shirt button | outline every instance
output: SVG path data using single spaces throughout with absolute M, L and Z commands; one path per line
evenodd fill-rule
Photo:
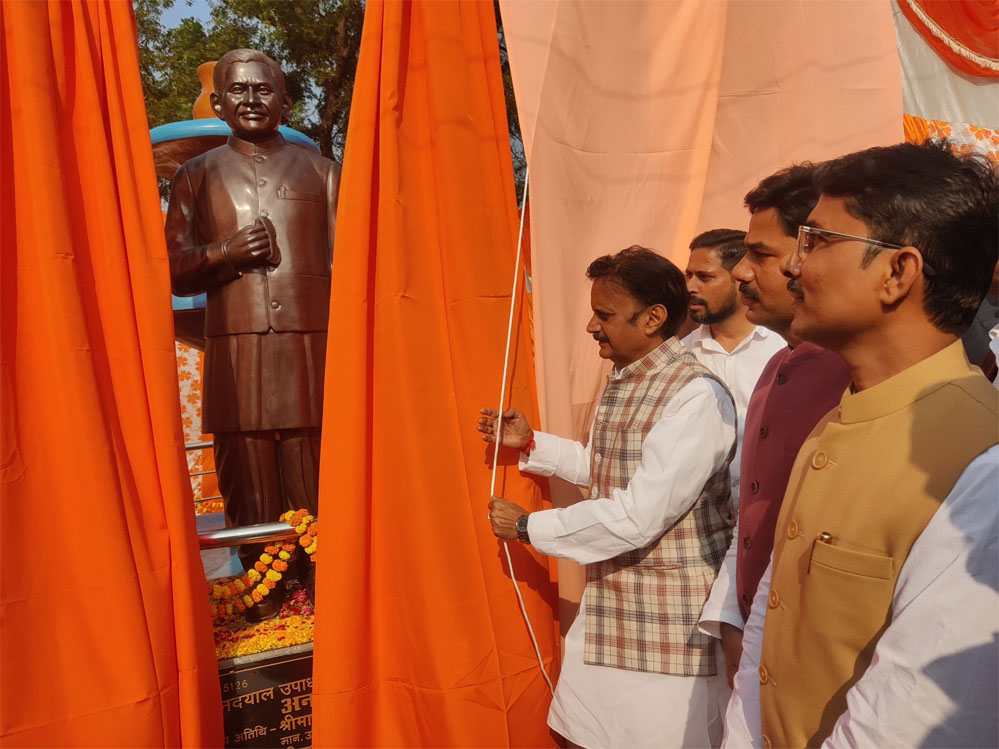
M 789 539 L 793 539 L 797 537 L 799 532 L 798 524 L 792 520 L 789 524 L 787 528 L 787 536 Z
M 775 608 L 779 605 L 780 601 L 779 594 L 775 591 L 772 590 L 769 594 L 768 599 L 768 604 L 770 608 Z
M 267 271 L 268 273 L 272 273 L 276 270 L 276 266 L 269 266 L 267 267 Z
M 744 548 L 749 549 L 752 547 L 752 540 L 750 536 L 746 536 L 745 538 L 744 536 L 743 544 Z
M 276 300 L 275 300 L 271 302 L 271 307 L 276 310 L 280 308 L 280 303 Z
M 768 434 L 768 428 L 764 426 L 760 428 L 759 433 L 760 438 L 766 438 Z
M 595 463 L 600 463 L 602 459 L 602 458 L 601 454 L 597 453 L 596 455 L 595 453 L 594 459 Z
M 828 459 L 826 454 L 822 451 L 815 451 L 811 460 L 811 465 L 816 469 L 822 469 L 827 465 Z
M 752 600 L 751 596 L 747 593 L 743 593 L 741 597 L 742 602 L 748 606 L 752 604 Z
M 759 676 L 760 684 L 766 684 L 768 680 L 768 674 L 764 666 L 761 665 L 759 668 Z
M 754 493 L 758 493 L 759 489 L 759 485 L 758 481 L 753 480 L 755 481 L 752 481 L 750 487 L 752 492 Z
M 787 380 L 786 376 L 782 373 L 779 373 L 776 377 L 776 383 L 779 385 L 785 384 Z
M 591 492 L 590 496 L 594 499 L 598 498 L 599 494 L 597 487 L 595 487 L 595 486 L 591 488 Z
M 255 162 L 259 163 L 263 163 L 266 159 L 266 157 L 259 155 L 253 157 Z
M 268 217 L 269 215 L 268 211 L 266 210 L 261 210 L 259 213 L 260 216 L 264 217 Z
M 765 734 L 761 736 L 761 740 L 763 749 L 772 749 L 772 742 L 770 738 Z
M 258 186 L 262 186 L 266 185 L 266 180 L 264 179 L 260 179 L 256 182 Z

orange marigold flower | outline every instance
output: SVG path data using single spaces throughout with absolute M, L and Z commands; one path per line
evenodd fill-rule
M 285 572 L 288 568 L 288 564 L 284 561 L 280 559 L 276 559 L 273 564 L 273 569 L 279 572 Z
M 266 572 L 267 565 L 260 561 L 254 562 L 254 569 L 259 572 L 262 573 Z
M 296 548 L 295 544 L 293 543 L 287 543 L 282 545 L 282 549 L 287 552 L 294 552 Z
M 311 544 L 313 540 L 313 536 L 310 534 L 304 534 L 299 538 L 299 542 L 301 546 L 306 547 Z
M 272 555 L 279 553 L 279 546 L 275 545 L 269 545 L 265 547 L 265 552 Z
M 245 575 L 240 579 L 246 588 L 252 587 L 253 582 L 249 575 Z
M 264 579 L 262 583 L 268 590 L 273 590 L 276 586 L 276 582 L 270 579 Z
M 212 588 L 211 597 L 216 600 L 220 600 L 222 597 L 222 587 L 216 584 Z
M 235 598 L 234 604 L 237 610 L 241 613 L 245 611 L 247 607 L 241 600 Z
M 257 603 L 261 602 L 263 600 L 263 596 L 256 590 L 254 590 L 252 594 L 252 600 Z
M 221 588 L 221 599 L 226 600 L 231 597 L 232 593 L 228 586 Z

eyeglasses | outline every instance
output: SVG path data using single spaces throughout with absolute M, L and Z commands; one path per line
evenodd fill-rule
M 820 240 L 830 243 L 832 241 L 858 241 L 877 248 L 888 250 L 896 250 L 903 249 L 903 245 L 889 243 L 878 240 L 801 225 L 798 232 L 797 243 L 797 257 L 803 258 L 815 250 Z M 936 275 L 935 269 L 923 259 L 923 272 L 926 276 L 931 277 Z

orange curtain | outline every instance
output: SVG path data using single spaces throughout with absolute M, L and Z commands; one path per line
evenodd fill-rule
M 76 0 L 71 2 L 4 2 L 0 7 L 0 207 L 0 334 L 0 390 L 2 394 L 0 538 L 3 551 L 0 593 L 0 739 L 5 746 L 201 746 L 222 744 L 221 705 L 206 597 L 183 453 L 166 253 L 138 66 L 136 32 L 130 2 Z
M 316 746 L 552 746 L 545 719 L 550 699 L 517 603 L 502 549 L 489 528 L 490 455 L 474 428 L 480 406 L 498 405 L 517 231 L 511 160 L 492 4 L 467 0 L 418 0 L 406 3 L 368 0 L 339 201 L 326 381 L 320 495 L 324 542 L 319 567 L 313 707 Z M 512 541 L 513 563 L 548 671 L 555 677 L 557 600 L 546 559 Z M 519 305 L 512 362 L 512 401 L 537 421 L 526 309 Z M 496 492 L 535 510 L 542 506 L 539 487 L 508 464 Z

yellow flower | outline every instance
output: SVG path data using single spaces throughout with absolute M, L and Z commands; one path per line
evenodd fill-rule
M 254 604 L 252 597 L 248 594 L 243 596 L 243 603 L 248 607 L 252 607 Z
M 234 584 L 238 592 L 238 593 L 242 593 L 246 590 L 246 586 L 243 583 L 241 579 L 237 578 L 234 582 Z
M 282 577 L 281 573 L 276 571 L 272 569 L 267 572 L 266 575 L 267 578 L 275 582 L 279 581 Z
M 280 559 L 286 561 L 290 559 L 291 558 L 291 554 L 286 551 L 282 550 L 279 554 Z
M 311 545 L 306 548 L 306 552 L 311 555 L 315 553 L 317 550 L 317 541 L 313 541 Z
M 221 599 L 225 600 L 229 599 L 231 595 L 231 591 L 229 590 L 228 586 L 221 588 Z
M 219 585 L 214 585 L 212 589 L 211 596 L 214 600 L 220 600 L 223 595 L 223 588 Z
M 255 589 L 261 596 L 265 596 L 269 594 L 269 588 L 262 583 L 257 585 Z
M 263 553 L 260 557 L 260 561 L 266 565 L 270 565 L 273 561 L 273 557 L 267 553 Z
M 247 572 L 247 576 L 251 579 L 251 581 L 255 583 L 260 581 L 261 577 L 260 573 L 255 569 L 251 569 Z

